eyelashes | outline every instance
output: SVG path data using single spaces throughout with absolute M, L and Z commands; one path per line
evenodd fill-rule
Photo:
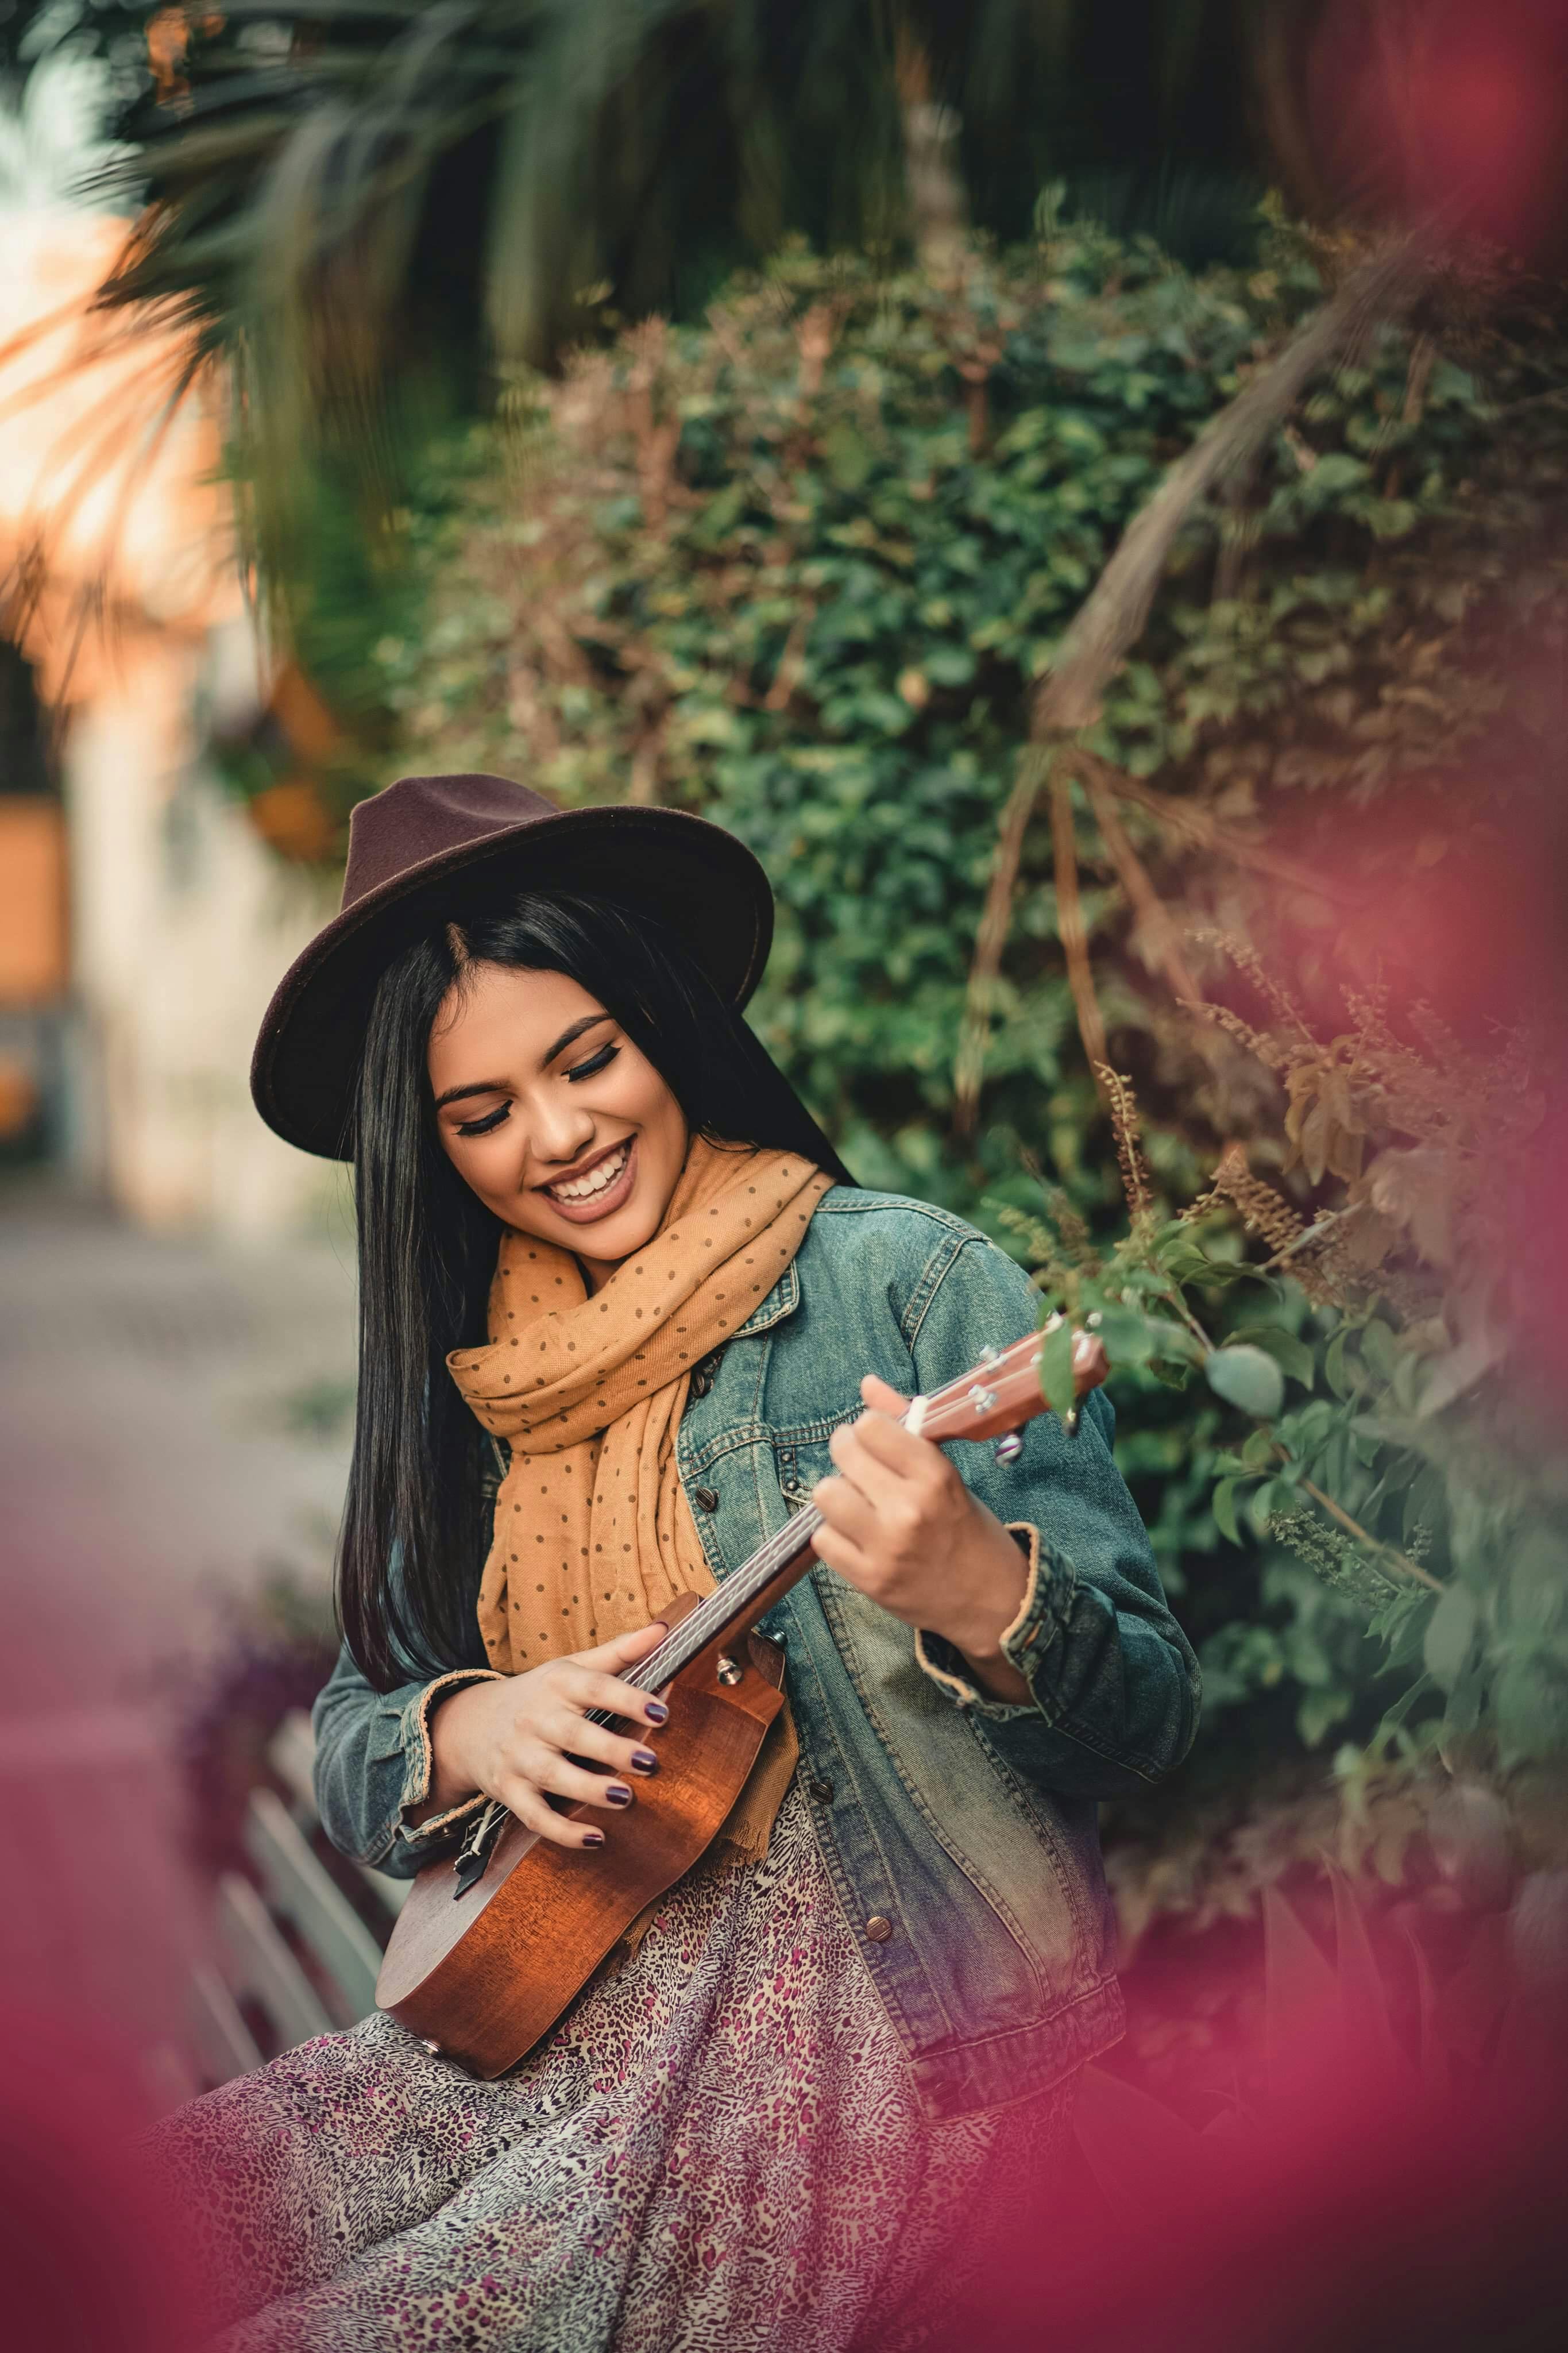
M 459 1123 L 458 1132 L 460 1136 L 467 1137 L 481 1136 L 490 1132 L 500 1124 L 508 1115 L 509 1106 L 503 1105 L 478 1121 Z
M 609 1044 L 564 1074 L 569 1084 L 596 1075 L 609 1067 L 621 1050 L 618 1045 Z M 457 1133 L 464 1138 L 482 1137 L 497 1129 L 510 1115 L 510 1105 L 504 1104 L 476 1121 L 458 1123 Z

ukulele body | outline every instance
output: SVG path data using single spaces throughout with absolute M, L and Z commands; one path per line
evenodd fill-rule
M 636 1803 L 627 1810 L 573 1803 L 567 1818 L 597 1821 L 607 1832 L 603 1849 L 564 1849 L 509 1820 L 479 1879 L 454 1901 L 457 1878 L 450 1858 L 430 1863 L 416 1878 L 400 1914 L 377 1980 L 376 2002 L 413 2032 L 478 2077 L 489 2080 L 515 2065 L 544 2037 L 640 1913 L 682 1877 L 710 1845 L 740 1795 L 768 1728 L 783 1706 L 784 1652 L 756 1632 L 731 1633 L 698 1654 L 660 1693 L 670 1716 L 658 1730 L 638 1725 L 637 1737 L 658 1750 L 658 1770 L 636 1784 Z M 696 1605 L 696 1597 L 685 1596 L 663 1614 L 672 1624 Z

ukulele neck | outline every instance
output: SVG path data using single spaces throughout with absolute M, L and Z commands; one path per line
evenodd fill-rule
M 738 1569 L 675 1626 L 658 1648 L 635 1668 L 623 1672 L 622 1680 L 639 1689 L 658 1690 L 711 1645 L 741 1637 L 812 1567 L 811 1540 L 822 1525 L 821 1514 L 809 1502 Z
M 742 1636 L 812 1565 L 811 1540 L 823 1523 L 816 1506 L 809 1503 L 674 1627 L 655 1651 L 622 1678 L 640 1689 L 659 1690 L 710 1646 Z M 1037 1332 L 1006 1348 L 992 1350 L 973 1371 L 927 1396 L 916 1398 L 901 1418 L 904 1425 L 935 1442 L 997 1438 L 1016 1453 L 1016 1430 L 1047 1409 L 1039 1380 L 1044 1334 Z M 1064 1419 L 1069 1432 L 1076 1425 L 1078 1401 L 1104 1379 L 1108 1368 L 1104 1347 L 1094 1335 L 1079 1332 L 1072 1340 L 1073 1405 Z M 1054 1317 L 1047 1333 L 1061 1323 Z

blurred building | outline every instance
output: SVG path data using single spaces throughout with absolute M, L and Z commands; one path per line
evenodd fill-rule
M 151 1226 L 202 1225 L 239 1233 L 276 1232 L 311 1219 L 323 1198 L 329 1172 L 271 1138 L 249 1105 L 246 1068 L 261 1009 L 284 966 L 325 913 L 331 892 L 310 870 L 279 860 L 220 781 L 207 746 L 243 729 L 265 699 L 258 638 L 242 596 L 212 402 L 179 390 L 186 358 L 182 342 L 90 309 L 126 231 L 122 221 L 53 205 L 9 211 L 0 232 L 0 1155 L 37 1158 Z

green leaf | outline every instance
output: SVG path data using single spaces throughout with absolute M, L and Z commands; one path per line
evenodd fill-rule
M 953 687 L 967 684 L 974 675 L 977 665 L 974 655 L 968 647 L 938 644 L 930 648 L 924 658 L 923 667 L 926 674 L 935 685 Z
M 1232 1544 L 1240 1545 L 1242 1538 L 1237 1514 L 1237 1480 L 1228 1479 L 1220 1482 L 1214 1492 L 1211 1507 L 1215 1523 L 1220 1531 Z
M 1210 1387 L 1220 1398 L 1261 1419 L 1268 1419 L 1279 1411 L 1284 1400 L 1284 1377 L 1273 1357 L 1254 1345 L 1235 1345 L 1215 1350 L 1205 1361 L 1205 1370 Z
M 1462 1738 L 1473 1732 L 1479 1722 L 1486 1684 L 1485 1661 L 1476 1647 L 1471 1647 L 1447 1694 L 1444 1718 L 1444 1735 L 1450 1740 Z
M 1510 1622 L 1549 1634 L 1568 1619 L 1568 1537 L 1544 1526 L 1528 1530 L 1515 1549 L 1510 1566 L 1507 1591 Z
M 1162 1253 L 1160 1261 L 1163 1271 L 1181 1285 L 1194 1283 L 1209 1286 L 1247 1279 L 1261 1279 L 1258 1270 L 1244 1263 L 1217 1261 L 1194 1246 L 1178 1246 Z
M 1268 1537 L 1269 1517 L 1284 1504 L 1288 1508 L 1291 1501 L 1290 1490 L 1279 1482 L 1271 1480 L 1265 1482 L 1255 1490 L 1248 1502 L 1248 1514 L 1259 1538 Z
M 1406 1689 L 1384 1715 L 1378 1728 L 1380 1736 L 1394 1730 L 1403 1725 L 1414 1705 L 1433 1688 L 1433 1678 L 1424 1672 Z
M 1160 1323 L 1133 1309 L 1110 1307 L 1102 1310 L 1100 1332 L 1113 1368 L 1145 1365 L 1163 1339 Z
M 1064 1419 L 1071 1411 L 1075 1402 L 1072 1328 L 1064 1317 L 1044 1338 L 1041 1353 L 1039 1373 L 1041 1391 L 1052 1410 Z
M 1308 1345 L 1295 1335 L 1275 1325 L 1251 1325 L 1232 1335 L 1228 1345 L 1248 1345 L 1260 1348 L 1272 1357 L 1284 1372 L 1309 1388 L 1313 1387 L 1316 1368 L 1314 1356 Z
M 1495 1701 L 1500 1741 L 1505 1764 L 1545 1762 L 1568 1751 L 1568 1662 L 1546 1651 L 1538 1651 L 1510 1662 L 1497 1681 Z
M 1357 1388 L 1354 1367 L 1346 1360 L 1350 1343 L 1356 1335 L 1352 1327 L 1342 1326 L 1330 1342 L 1325 1359 L 1325 1375 L 1331 1388 L 1342 1398 L 1350 1398 Z
M 1297 1713 L 1297 1725 L 1302 1743 L 1310 1749 L 1315 1747 L 1331 1729 L 1342 1722 L 1349 1713 L 1352 1703 L 1352 1694 L 1343 1687 L 1330 1686 L 1312 1690 L 1303 1697 Z
M 1477 1622 L 1477 1609 L 1474 1598 L 1467 1586 L 1454 1583 L 1440 1596 L 1427 1625 L 1424 1645 L 1425 1665 L 1435 1680 L 1447 1692 L 1457 1681 L 1474 1638 Z

